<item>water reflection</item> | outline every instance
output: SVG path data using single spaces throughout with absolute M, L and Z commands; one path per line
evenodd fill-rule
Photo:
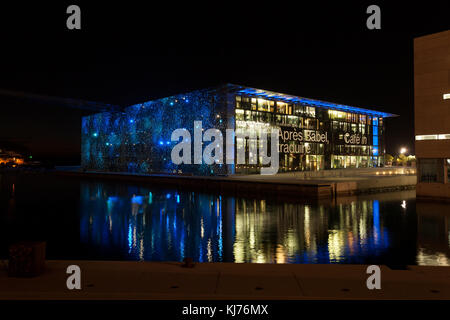
M 270 200 L 246 199 L 194 193 L 156 190 L 140 187 L 98 183 L 81 183 L 81 240 L 98 258 L 115 258 L 131 260 L 172 261 L 182 261 L 184 257 L 192 257 L 195 261 L 206 262 L 216 261 L 270 263 L 335 263 L 428 264 L 449 265 L 450 251 L 449 215 L 443 216 L 438 213 L 443 209 L 436 209 L 437 215 L 423 213 L 419 203 L 415 204 L 414 191 L 343 199 L 329 203 L 317 204 L 282 203 Z M 432 228 L 440 229 L 437 234 Z
M 185 257 L 191 257 L 196 261 L 261 262 L 274 263 L 341 263 L 450 265 L 450 203 L 424 202 L 415 199 L 415 191 L 396 192 L 344 198 L 326 203 L 313 204 L 287 203 L 274 200 L 260 200 L 237 198 L 123 185 L 116 183 L 83 182 L 42 175 L 0 175 L 0 258 L 8 255 L 8 245 L 19 240 L 47 240 L 48 259 L 91 259 L 173 261 L 180 261 Z
M 418 233 L 418 244 L 417 265 L 433 265 L 450 266 L 450 205 L 445 203 L 435 202 L 422 202 L 418 201 L 416 205 Z
M 222 240 L 222 198 L 192 193 L 160 192 L 153 192 L 145 188 L 133 187 L 107 187 L 102 184 L 81 184 L 81 199 L 82 204 L 80 233 L 82 242 L 110 252 L 120 253 L 123 258 L 137 260 L 167 260 L 180 261 L 187 256 L 192 257 L 197 261 L 221 261 L 223 257 Z
M 380 220 L 379 204 L 377 200 L 362 200 L 358 202 L 341 203 L 335 206 L 315 205 L 284 204 L 280 205 L 268 203 L 264 200 L 249 200 L 239 199 L 236 205 L 236 235 L 234 245 L 234 254 L 235 262 L 288 263 L 333 263 L 362 261 L 370 255 L 377 255 L 389 247 L 389 238 L 387 229 Z

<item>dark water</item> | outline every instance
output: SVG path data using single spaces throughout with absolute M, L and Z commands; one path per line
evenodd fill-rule
M 71 178 L 57 178 L 47 174 L 15 174 L 1 175 L 0 216 L 0 256 L 6 257 L 9 244 L 24 239 L 47 241 L 47 258 L 52 259 L 103 259 L 114 260 L 181 261 L 185 257 L 191 257 L 196 261 L 256 262 L 261 263 L 360 263 L 402 265 L 450 265 L 450 204 L 415 201 L 415 191 L 384 193 L 311 203 L 291 203 L 272 200 L 251 199 L 173 190 L 164 190 L 154 187 L 105 182 L 83 181 Z

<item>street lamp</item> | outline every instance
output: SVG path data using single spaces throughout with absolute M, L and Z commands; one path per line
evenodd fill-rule
M 407 151 L 407 149 L 403 147 L 400 149 L 400 154 L 405 154 Z

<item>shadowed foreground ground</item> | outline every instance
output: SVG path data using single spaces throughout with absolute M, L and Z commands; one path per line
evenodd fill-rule
M 431 267 L 411 266 L 406 270 L 393 270 L 385 266 L 381 266 L 381 290 L 369 290 L 366 286 L 366 280 L 369 276 L 366 272 L 367 266 L 361 265 L 254 264 L 215 263 L 197 263 L 194 268 L 181 268 L 181 263 L 171 262 L 128 262 L 94 261 L 46 261 L 46 274 L 30 279 L 8 277 L 4 267 L 0 272 L 0 300 L 35 299 L 61 299 L 65 300 L 80 299 L 263 299 L 450 299 L 450 267 Z M 66 286 L 66 267 L 73 264 L 80 266 L 82 274 L 82 290 L 68 290 Z

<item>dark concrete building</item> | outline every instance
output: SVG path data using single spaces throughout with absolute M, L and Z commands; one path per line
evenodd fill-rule
M 415 116 L 415 146 L 418 170 L 417 196 L 425 197 L 450 198 L 450 31 L 437 33 L 414 39 L 414 64 Z

